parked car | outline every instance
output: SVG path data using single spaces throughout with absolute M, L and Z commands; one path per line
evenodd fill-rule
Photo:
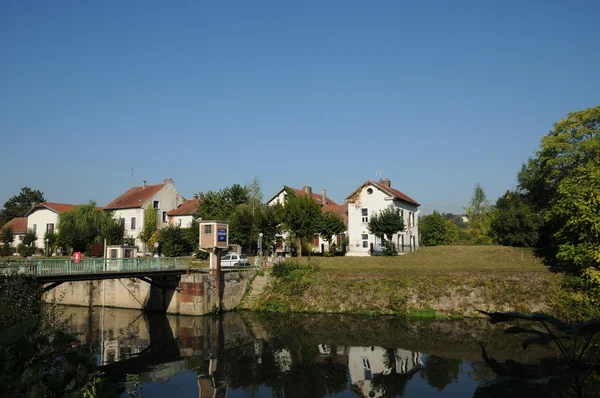
M 239 267 L 250 266 L 249 261 L 247 256 L 242 254 L 241 255 L 235 254 L 227 254 L 221 258 L 221 267 Z

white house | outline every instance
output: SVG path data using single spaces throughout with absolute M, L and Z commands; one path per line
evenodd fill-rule
M 135 238 L 135 245 L 145 252 L 144 244 L 138 237 L 144 225 L 144 210 L 150 206 L 156 210 L 157 216 L 157 228 L 160 229 L 169 225 L 167 213 L 176 208 L 183 202 L 183 197 L 174 186 L 173 180 L 166 178 L 163 184 L 151 185 L 147 185 L 145 180 L 142 185 L 131 188 L 104 207 L 104 211 L 109 211 L 115 219 L 120 219 L 125 228 L 125 237 Z
M 348 207 L 348 229 L 349 251 L 346 255 L 363 256 L 369 255 L 370 249 L 375 253 L 382 251 L 382 241 L 367 229 L 369 218 L 373 215 L 391 206 L 400 211 L 404 218 L 405 230 L 393 235 L 393 241 L 399 251 L 410 251 L 415 250 L 419 247 L 418 234 L 418 208 L 420 204 L 413 199 L 396 189 L 392 188 L 390 180 L 367 181 L 351 194 L 346 200 Z
M 19 217 L 13 219 L 1 227 L 3 229 L 6 227 L 10 227 L 12 231 L 13 235 L 13 240 L 10 245 L 11 247 L 16 248 L 19 244 L 23 242 L 24 237 L 27 230 L 27 217 Z
M 183 227 L 181 228 L 186 228 L 190 227 L 193 221 L 196 212 L 198 208 L 199 199 L 198 194 L 194 194 L 193 199 L 185 201 L 176 208 L 172 210 L 167 213 L 169 225 Z
M 390 366 L 394 366 L 396 374 L 405 374 L 414 369 L 419 369 L 423 364 L 422 354 L 401 349 L 393 349 L 395 364 L 390 364 L 387 359 L 388 355 L 385 348 L 379 347 L 350 347 L 348 351 L 348 365 L 351 382 L 353 387 L 362 391 L 362 396 L 367 397 L 382 397 L 384 393 L 373 388 L 371 380 L 375 374 L 390 374 L 392 370 Z
M 45 249 L 45 244 L 44 237 L 47 231 L 57 233 L 58 229 L 59 216 L 60 214 L 73 209 L 77 205 L 46 202 L 42 203 L 34 204 L 26 215 L 27 219 L 27 229 L 33 230 L 37 237 L 35 245 L 38 249 Z
M 292 188 L 288 186 L 285 186 L 266 202 L 267 205 L 272 206 L 278 204 L 284 205 L 289 195 L 306 195 L 310 197 L 321 206 L 323 212 L 330 210 L 340 214 L 344 218 L 343 214 L 344 212 L 334 201 L 327 197 L 325 188 L 323 189 L 321 194 L 313 193 L 311 186 L 305 186 L 301 189 Z M 275 244 L 276 248 L 276 252 L 282 254 L 291 252 L 286 242 L 289 233 L 285 232 L 282 234 L 277 236 Z M 316 233 L 311 242 L 314 251 L 320 251 L 322 246 L 323 245 L 327 246 L 326 241 L 322 240 Z M 334 242 L 341 244 L 345 237 L 335 237 Z

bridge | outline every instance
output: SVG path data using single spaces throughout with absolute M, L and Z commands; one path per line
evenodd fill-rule
M 126 278 L 136 278 L 159 287 L 165 287 L 152 280 L 158 277 L 177 277 L 188 272 L 192 261 L 187 258 L 123 258 L 119 259 L 97 258 L 86 258 L 81 260 L 65 259 L 11 260 L 5 262 L 0 269 L 0 277 L 5 277 L 16 274 L 34 277 L 39 282 L 46 285 L 43 291 L 47 291 L 65 282 Z

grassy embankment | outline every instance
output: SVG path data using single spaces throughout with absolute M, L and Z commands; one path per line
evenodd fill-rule
M 540 311 L 553 312 L 552 304 L 559 290 L 563 279 L 561 275 L 552 273 L 529 250 L 497 246 L 442 246 L 422 249 L 416 252 L 396 257 L 357 257 L 305 258 L 297 259 L 300 265 L 310 265 L 291 270 L 287 269 L 279 273 L 275 270 L 272 282 L 252 308 L 261 311 L 384 314 L 401 314 L 415 316 L 466 316 L 477 315 L 476 309 L 492 311 L 520 311 L 525 312 Z

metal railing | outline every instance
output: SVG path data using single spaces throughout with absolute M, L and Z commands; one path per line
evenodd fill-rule
M 85 258 L 80 260 L 66 259 L 14 260 L 5 261 L 0 268 L 0 275 L 7 275 L 16 273 L 20 274 L 38 276 L 66 275 L 79 274 L 95 274 L 120 272 L 127 273 L 135 272 L 188 269 L 190 264 L 190 259 L 184 258 L 123 258 L 119 259 L 99 258 Z

